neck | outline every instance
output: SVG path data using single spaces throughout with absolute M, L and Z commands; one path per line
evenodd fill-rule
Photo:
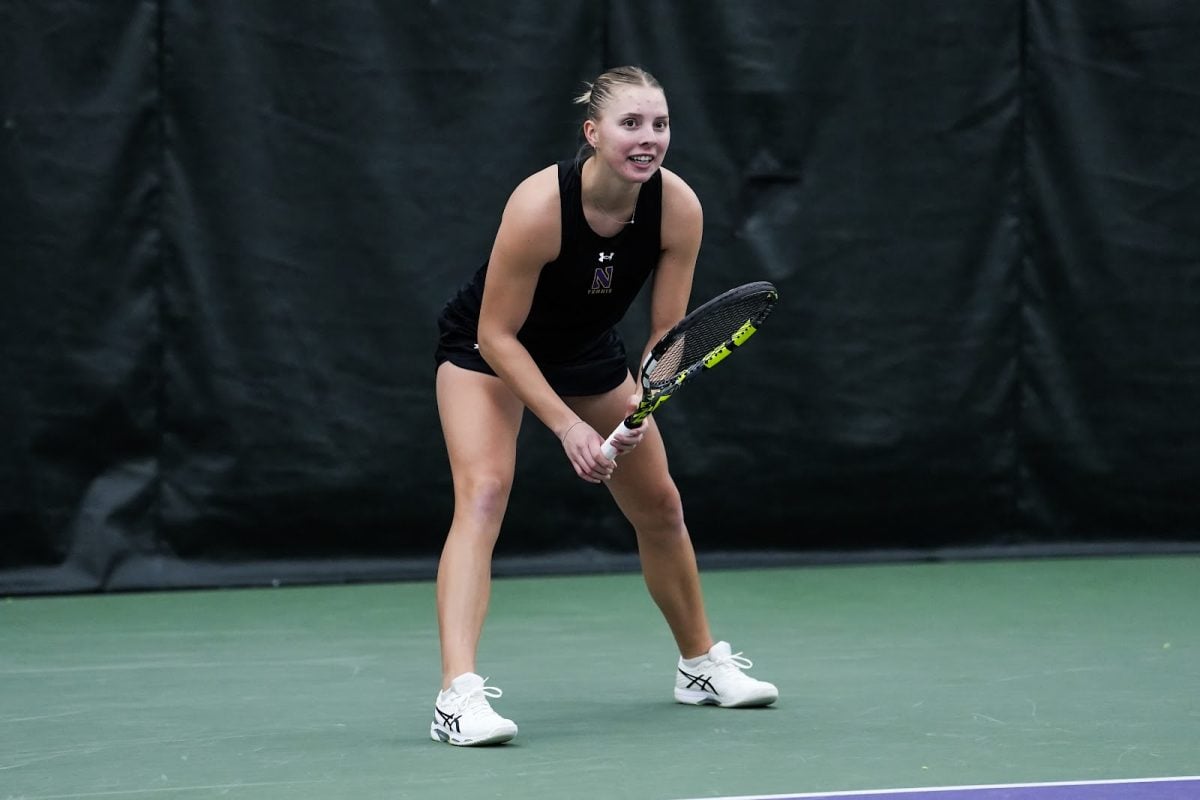
M 640 185 L 629 183 L 607 173 L 597 161 L 594 155 L 585 162 L 581 171 L 581 192 L 586 204 L 597 210 L 607 219 L 623 224 L 633 224 L 636 216 L 636 206 L 639 195 Z

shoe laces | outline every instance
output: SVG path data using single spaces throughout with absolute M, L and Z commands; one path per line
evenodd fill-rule
M 496 713 L 490 706 L 488 699 L 495 699 L 503 696 L 503 691 L 497 687 L 485 685 L 465 695 L 462 706 L 464 711 L 469 710 L 484 713 Z
M 742 651 L 727 656 L 719 657 L 713 661 L 714 665 L 719 666 L 733 666 L 740 670 L 750 669 L 754 663 L 749 659 L 743 656 Z

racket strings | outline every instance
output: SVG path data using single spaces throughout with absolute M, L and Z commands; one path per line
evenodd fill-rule
M 740 298 L 734 298 L 729 302 L 709 309 L 689 327 L 679 333 L 664 350 L 646 376 L 651 385 L 669 383 L 679 375 L 702 363 L 716 348 L 728 343 L 743 325 L 756 319 L 770 306 L 771 300 L 761 295 L 754 295 Z

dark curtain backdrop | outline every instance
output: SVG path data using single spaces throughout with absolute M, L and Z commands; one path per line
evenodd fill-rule
M 622 62 L 648 67 L 666 86 L 675 134 L 667 163 L 698 191 L 707 217 L 694 301 L 746 280 L 774 280 L 783 298 L 766 331 L 713 376 L 693 385 L 660 416 L 699 552 L 770 559 L 1057 548 L 1061 551 L 1200 547 L 1200 92 L 1200 7 L 1163 0 L 1016 0 L 969 4 L 922 0 L 692 2 L 683 0 L 432 3 L 134 0 L 88 3 L 0 1 L 0 592 L 25 593 L 430 576 L 451 512 L 450 480 L 433 395 L 434 316 L 486 256 L 506 196 L 523 176 L 576 150 L 580 112 L 570 101 L 585 79 Z M 634 537 L 603 491 L 575 479 L 554 437 L 530 416 L 521 434 L 522 454 L 497 568 L 588 569 L 629 563 Z M 646 336 L 644 299 L 621 327 L 635 353 Z

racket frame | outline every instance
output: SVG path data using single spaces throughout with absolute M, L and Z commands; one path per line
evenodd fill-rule
M 772 310 L 778 298 L 778 291 L 770 282 L 758 281 L 733 288 L 710 300 L 687 315 L 674 326 L 654 345 L 641 367 L 639 378 L 643 391 L 642 398 L 635 410 L 625 418 L 602 445 L 603 455 L 614 461 L 618 452 L 614 443 L 619 435 L 633 431 L 681 388 L 700 374 L 716 366 L 757 332 Z M 732 334 L 701 358 L 683 368 L 671 378 L 652 382 L 649 377 L 660 359 L 680 337 L 718 308 L 743 297 L 761 293 L 767 300 L 754 316 L 742 323 Z

